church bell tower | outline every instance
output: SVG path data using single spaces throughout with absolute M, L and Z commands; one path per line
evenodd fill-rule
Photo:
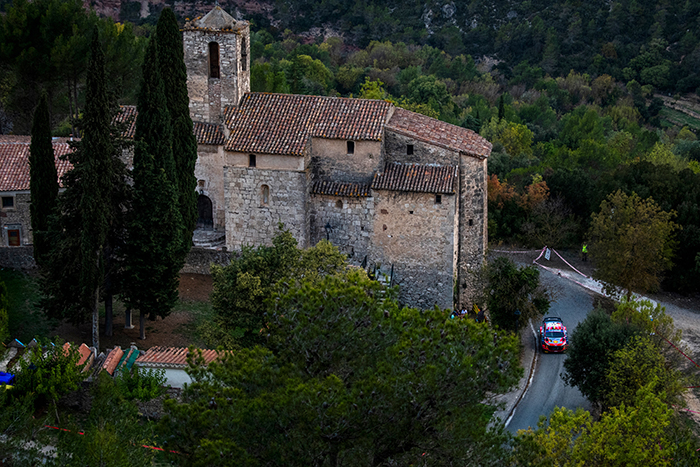
M 247 21 L 237 21 L 217 5 L 209 13 L 186 23 L 183 29 L 184 57 L 188 75 L 187 82 L 190 101 L 190 114 L 193 121 L 217 124 L 223 123 L 225 107 L 238 105 L 243 94 L 250 91 L 249 51 L 250 43 L 250 29 Z

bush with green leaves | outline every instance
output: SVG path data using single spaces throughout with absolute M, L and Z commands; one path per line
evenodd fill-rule
M 166 381 L 165 371 L 161 369 L 144 369 L 134 365 L 131 370 L 119 371 L 114 378 L 114 382 L 119 391 L 126 400 L 134 400 L 147 401 L 164 394 Z
M 325 240 L 308 249 L 300 249 L 290 231 L 280 223 L 278 235 L 272 240 L 272 246 L 244 247 L 239 257 L 234 259 L 226 266 L 212 265 L 213 288 L 212 303 L 216 316 L 215 322 L 206 326 L 205 333 L 209 340 L 218 340 L 218 344 L 230 348 L 237 346 L 252 346 L 264 342 L 266 322 L 265 314 L 268 307 L 267 301 L 278 288 L 285 288 L 299 279 L 311 280 L 341 271 L 347 267 L 346 258 L 338 249 Z
M 301 280 L 273 296 L 269 319 L 269 348 L 256 347 L 235 351 L 206 367 L 193 365 L 188 370 L 194 382 L 182 392 L 182 401 L 166 401 L 167 414 L 160 425 L 168 448 L 187 454 L 177 459 L 185 465 L 377 466 L 382 465 L 497 465 L 503 458 L 507 437 L 500 424 L 488 428 L 494 408 L 487 404 L 491 395 L 508 390 L 520 377 L 518 340 L 512 334 L 495 338 L 490 327 L 467 320 L 450 320 L 448 310 L 400 308 L 395 300 L 395 291 L 369 279 L 364 271 L 353 268 L 347 272 L 324 276 L 316 280 Z
M 542 416 L 536 430 L 529 429 L 520 431 L 517 437 L 511 465 L 538 467 L 556 465 L 569 467 L 585 465 L 602 466 L 631 466 L 650 465 L 657 466 L 698 465 L 698 456 L 694 450 L 697 444 L 694 440 L 677 440 L 673 435 L 674 429 L 673 410 L 647 385 L 635 390 L 635 396 L 629 405 L 624 403 L 602 414 L 600 420 L 594 421 L 589 413 L 579 408 L 576 412 L 563 408 L 555 408 L 549 417 Z
M 608 390 L 606 386 L 606 378 L 612 358 L 615 352 L 624 348 L 633 336 L 639 334 L 639 330 L 630 324 L 613 322 L 610 317 L 601 309 L 595 309 L 574 329 L 569 338 L 568 356 L 564 363 L 563 379 L 569 385 L 578 387 L 581 393 L 592 402 L 599 403 L 603 401 Z
M 546 313 L 550 306 L 551 297 L 549 292 L 540 284 L 539 271 L 535 266 L 518 267 L 513 261 L 500 256 L 488 264 L 485 269 L 485 277 L 486 281 L 483 300 L 489 312 L 493 324 L 507 330 L 516 330 L 516 325 L 521 325 Z

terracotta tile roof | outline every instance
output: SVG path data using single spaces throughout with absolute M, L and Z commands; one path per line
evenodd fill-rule
M 193 131 L 196 137 L 198 144 L 211 145 L 222 145 L 225 141 L 224 135 L 219 125 L 201 122 L 193 122 Z M 135 128 L 136 118 L 138 114 L 136 106 L 129 106 L 125 105 L 120 107 L 121 111 L 115 118 L 115 122 L 127 124 L 125 131 L 122 133 L 122 137 L 132 139 L 135 137 Z
M 137 358 L 135 364 L 145 367 L 156 368 L 187 368 L 187 356 L 189 352 L 188 348 L 167 347 L 157 346 L 149 349 L 144 354 Z M 218 354 L 217 350 L 208 350 L 202 349 L 202 355 L 207 365 L 217 358 Z
M 102 368 L 106 371 L 111 375 L 113 375 L 116 368 L 120 362 L 124 354 L 123 350 L 117 345 L 113 350 L 109 352 L 102 366 Z
M 304 155 L 308 138 L 312 136 L 333 139 L 381 141 L 383 128 L 392 105 L 386 101 L 376 100 L 315 96 L 261 93 L 245 93 L 239 106 L 226 109 L 226 124 L 232 132 L 225 148 L 229 151 L 295 155 Z
M 472 130 L 460 127 L 397 107 L 387 126 L 387 129 L 422 141 L 466 154 L 481 157 L 487 157 L 491 154 L 492 144 Z
M 114 117 L 114 123 L 125 123 L 126 125 L 125 129 L 122 133 L 122 137 L 126 138 L 133 139 L 135 135 L 135 128 L 136 118 L 138 113 L 135 106 L 131 105 L 121 105 L 120 108 L 121 112 Z
M 30 189 L 30 169 L 29 164 L 30 142 L 30 137 L 13 137 L 18 139 L 14 142 L 6 142 L 0 139 L 0 192 L 13 191 L 25 191 Z M 58 138 L 53 141 L 53 146 L 55 158 L 55 162 L 59 178 L 59 182 L 64 173 L 71 169 L 71 164 L 67 161 L 58 158 L 73 151 L 65 138 Z
M 225 141 L 225 137 L 219 125 L 201 122 L 194 122 L 194 131 L 198 144 L 209 145 L 223 145 Z
M 454 183 L 457 178 L 458 168 L 454 166 L 443 166 L 421 165 L 391 163 L 386 165 L 384 172 L 376 174 L 372 186 L 372 190 L 383 190 L 450 194 L 455 193 Z
M 367 197 L 371 196 L 370 184 L 321 181 L 313 181 L 311 192 L 314 194 L 318 194 L 351 197 Z

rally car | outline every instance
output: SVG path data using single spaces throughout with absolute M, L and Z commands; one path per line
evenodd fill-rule
M 543 352 L 564 352 L 568 347 L 568 340 L 567 331 L 561 319 L 557 317 L 546 317 L 539 328 L 538 339 L 538 345 Z

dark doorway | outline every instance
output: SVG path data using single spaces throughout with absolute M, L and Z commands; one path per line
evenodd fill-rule
M 207 196 L 203 195 L 199 195 L 197 203 L 198 212 L 197 229 L 213 229 L 213 212 L 212 201 Z

